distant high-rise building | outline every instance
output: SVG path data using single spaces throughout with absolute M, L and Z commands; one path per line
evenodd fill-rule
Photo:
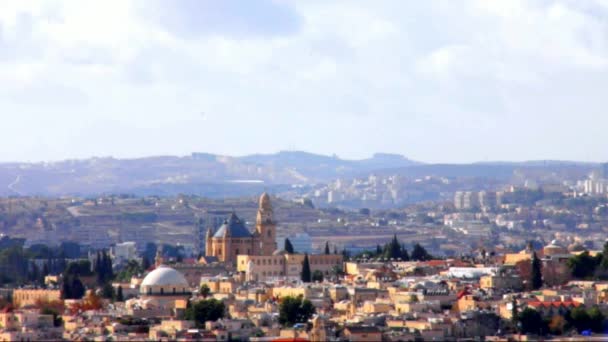
M 459 191 L 456 191 L 454 195 L 454 207 L 459 210 L 462 209 L 463 209 L 463 192 Z
M 468 191 L 464 193 L 463 198 L 463 209 L 470 209 L 479 207 L 479 201 L 478 194 L 475 192 Z
M 493 191 L 480 191 L 478 195 L 479 203 L 480 207 L 494 208 L 498 205 L 497 198 L 497 193 Z

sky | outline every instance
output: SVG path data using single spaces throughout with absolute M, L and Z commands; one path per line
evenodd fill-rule
M 194 151 L 233 155 L 301 150 L 353 159 L 365 158 L 376 152 L 398 153 L 418 161 L 456 163 L 497 160 L 547 160 L 608 161 L 608 0 L 437 0 L 421 1 L 313 0 L 291 1 L 253 0 L 154 0 L 58 1 L 2 0 L 0 10 L 0 161 L 44 161 L 101 156 L 127 158 L 157 155 L 187 155 Z

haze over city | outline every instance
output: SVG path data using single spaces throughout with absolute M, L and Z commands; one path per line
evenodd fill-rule
M 243 342 L 558 341 L 608 341 L 608 152 L 606 148 L 608 69 L 608 0 L 0 0 L 0 341 L 239 341 Z
M 558 160 L 603 161 L 608 159 L 604 141 L 608 118 L 605 114 L 608 79 L 608 4 L 604 1 L 281 1 L 259 0 L 235 1 L 3 1 L 0 5 L 0 107 L 2 125 L 0 161 L 43 161 L 96 156 L 135 157 L 162 155 L 187 155 L 196 151 L 230 155 L 276 152 L 280 150 L 301 150 L 352 159 L 366 158 L 377 152 L 399 153 L 417 161 L 457 163 L 493 160 Z

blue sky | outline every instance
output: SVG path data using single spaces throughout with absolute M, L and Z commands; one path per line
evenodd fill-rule
M 96 156 L 134 157 L 163 154 L 186 155 L 194 151 L 236 155 L 294 149 L 361 159 L 375 152 L 393 152 L 426 162 L 463 162 L 493 160 L 561 159 L 593 161 L 608 160 L 606 133 L 608 129 L 608 0 L 513 0 L 355 1 L 189 0 L 41 1 L 0 1 L 0 71 L 1 161 L 35 161 Z

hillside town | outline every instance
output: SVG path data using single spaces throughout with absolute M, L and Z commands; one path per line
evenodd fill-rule
M 2 237 L 0 257 L 4 287 L 0 289 L 0 341 L 46 340 L 139 341 L 143 340 L 218 341 L 394 341 L 465 340 L 484 336 L 485 340 L 505 341 L 546 339 L 577 340 L 602 336 L 608 324 L 608 244 L 599 238 L 599 230 L 593 227 L 581 228 L 575 225 L 574 230 L 597 231 L 598 239 L 593 242 L 578 238 L 575 232 L 555 234 L 547 244 L 531 239 L 518 250 L 481 243 L 475 251 L 458 255 L 436 255 L 420 243 L 407 243 L 395 233 L 383 243 L 357 253 L 348 251 L 329 239 L 318 249 L 299 250 L 305 243 L 292 243 L 289 236 L 277 243 L 281 223 L 277 221 L 271 197 L 265 193 L 258 199 L 252 231 L 237 212 L 229 212 L 217 228 L 210 224 L 204 235 L 204 250 L 196 257 L 184 256 L 179 249 L 169 245 L 149 246 L 141 253 L 134 242 L 119 243 L 108 249 L 89 250 L 84 256 L 74 246 L 64 243 L 56 247 L 37 244 L 23 245 L 23 239 Z M 455 231 L 466 222 L 488 218 L 472 212 L 456 212 L 444 215 L 445 224 Z M 477 194 L 477 205 L 483 207 L 496 199 L 492 196 Z M 530 227 L 496 225 L 498 230 L 530 229 L 540 223 L 533 222 Z M 469 202 L 468 194 L 456 194 L 455 201 Z M 465 205 L 453 203 L 455 208 L 472 209 Z M 506 213 L 497 215 L 508 221 Z

